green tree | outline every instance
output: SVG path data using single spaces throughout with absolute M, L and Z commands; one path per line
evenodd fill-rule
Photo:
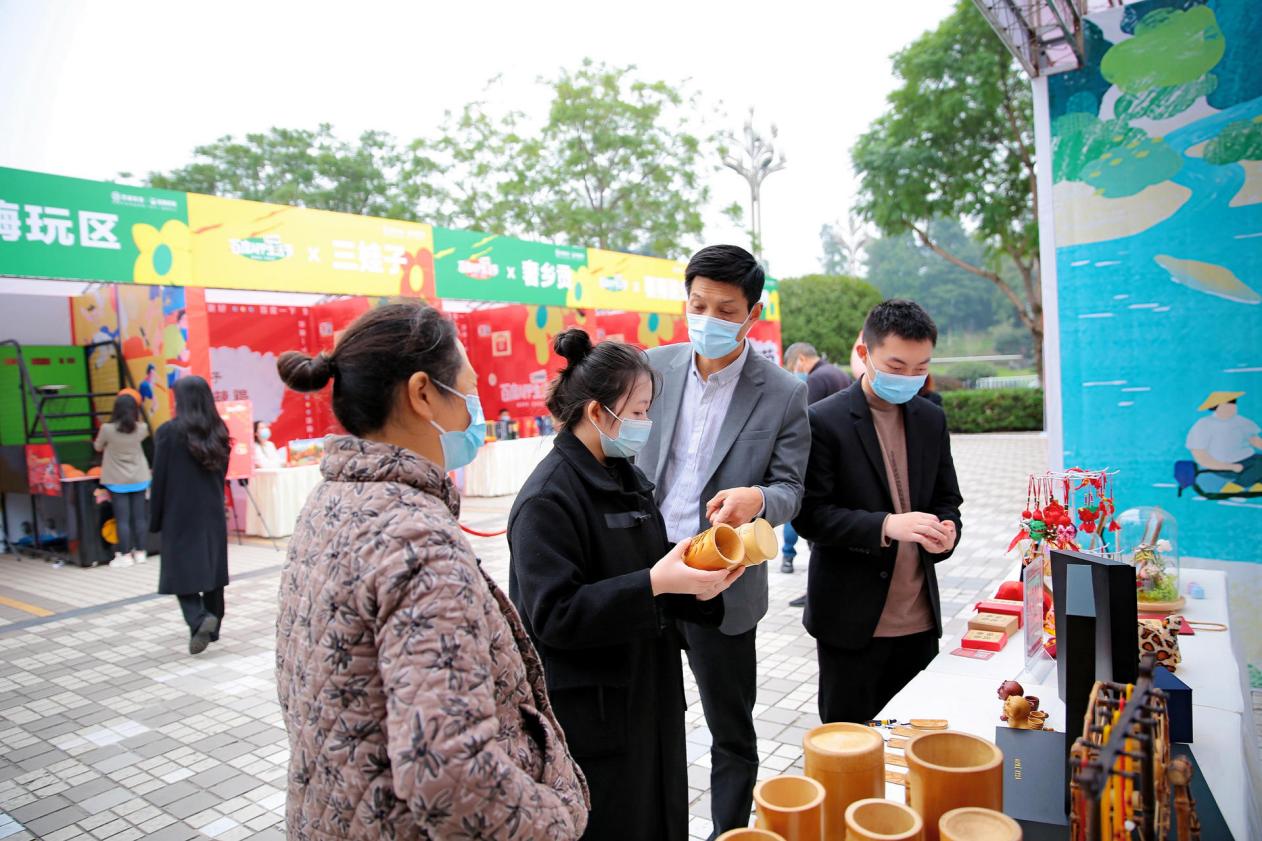
M 266 132 L 246 134 L 240 138 L 228 135 L 194 149 L 194 161 L 167 173 L 151 172 L 144 180 L 148 186 L 344 212 L 416 220 L 418 209 L 400 186 L 404 156 L 392 136 L 382 131 L 364 131 L 354 143 L 336 138 L 329 123 L 313 129 L 273 128 Z
M 929 312 L 943 333 L 984 331 L 1011 317 L 1009 306 L 993 283 L 946 260 L 920 242 L 911 231 L 875 239 L 867 248 L 868 280 L 887 298 L 897 297 L 915 300 Z M 934 221 L 927 227 L 930 238 L 965 262 L 977 265 L 986 263 L 985 248 L 970 236 L 956 220 Z
M 717 145 L 717 137 L 688 129 L 702 108 L 696 95 L 666 82 L 641 80 L 634 66 L 615 67 L 586 60 L 575 70 L 562 70 L 556 78 L 540 81 L 553 95 L 548 113 L 541 120 L 513 110 L 496 113 L 483 102 L 472 103 L 457 114 L 449 114 L 438 135 L 412 143 L 407 182 L 426 186 L 429 196 L 417 189 L 417 200 L 433 199 L 440 219 L 451 224 L 505 234 L 544 238 L 617 250 L 680 258 L 703 231 L 702 211 L 710 196 L 703 175 Z M 539 125 L 533 132 L 523 127 Z
M 879 291 L 863 280 L 848 276 L 808 275 L 803 277 L 784 279 L 779 282 L 783 341 L 785 346 L 801 341 L 808 342 L 835 362 L 848 366 L 851 349 L 867 314 L 882 298 Z
M 889 236 L 911 231 L 922 244 L 956 266 L 992 283 L 1011 305 L 1034 341 L 1036 366 L 1042 371 L 1043 314 L 1040 293 L 1031 86 L 971 1 L 959 0 L 954 12 L 936 28 L 893 56 L 894 72 L 903 84 L 889 96 L 889 110 L 878 118 L 852 149 L 853 164 L 860 177 L 860 212 Z M 986 248 L 984 259 L 967 260 L 936 239 L 928 222 L 937 219 L 966 219 Z M 999 268 L 1003 260 L 1011 263 L 1016 277 L 1011 279 Z

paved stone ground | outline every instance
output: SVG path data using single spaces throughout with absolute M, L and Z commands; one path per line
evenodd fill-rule
M 0 558 L 0 596 L 10 600 L 0 627 L 0 839 L 89 839 L 175 841 L 207 838 L 268 841 L 282 838 L 287 746 L 272 679 L 275 596 L 281 557 L 265 543 L 231 547 L 234 583 L 228 590 L 224 638 L 197 659 L 186 654 L 187 634 L 173 598 L 150 596 L 156 577 L 156 563 L 124 570 L 56 568 L 44 563 Z M 953 559 L 938 568 L 950 636 L 959 634 L 972 602 L 1009 569 L 1003 551 L 1012 532 L 1011 514 L 1024 503 L 1025 475 L 1044 466 L 1045 441 L 1036 435 L 957 436 L 953 446 L 965 496 L 963 543 Z M 796 575 L 780 575 L 776 561 L 771 576 L 771 611 L 760 627 L 758 640 L 760 689 L 756 713 L 764 777 L 801 767 L 801 735 L 817 723 L 815 647 L 800 625 L 800 611 L 786 604 L 805 587 L 805 555 L 801 555 Z M 709 740 L 692 678 L 685 667 L 692 836 L 703 839 L 709 832 Z M 512 499 L 472 499 L 465 504 L 465 523 L 486 530 L 502 526 Z M 500 582 L 507 580 L 507 549 L 501 538 L 473 540 L 486 568 Z M 52 613 L 36 618 L 29 608 Z

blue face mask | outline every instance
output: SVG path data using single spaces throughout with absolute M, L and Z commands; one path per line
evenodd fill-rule
M 485 441 L 487 427 L 478 394 L 465 394 L 436 380 L 433 380 L 439 387 L 460 397 L 465 401 L 470 418 L 470 424 L 462 431 L 447 431 L 435 421 L 431 420 L 431 424 L 440 432 L 440 439 L 444 460 L 444 469 L 449 472 L 470 464 Z
M 738 346 L 737 336 L 749 318 L 737 324 L 718 318 L 694 314 L 687 314 L 687 323 L 690 341 L 695 350 L 700 356 L 710 359 L 719 359 L 733 352 Z
M 607 407 L 601 406 L 612 416 L 620 422 L 619 432 L 616 438 L 612 438 L 596 427 L 600 437 L 602 450 L 608 458 L 632 458 L 639 453 L 648 441 L 651 434 L 653 424 L 651 420 L 622 419 Z
M 927 374 L 915 376 L 889 373 L 877 369 L 869 356 L 867 362 L 872 374 L 872 387 L 875 394 L 884 401 L 894 404 L 905 404 L 918 394 L 926 381 Z
M 807 372 L 795 372 L 794 376 L 799 380 L 805 383 L 808 381 L 809 375 Z
M 271 437 L 271 432 L 269 428 L 264 428 L 259 430 L 258 435 L 259 439 L 264 442 L 268 441 Z

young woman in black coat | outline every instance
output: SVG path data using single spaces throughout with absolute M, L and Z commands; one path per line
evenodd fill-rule
M 198 376 L 186 376 L 175 383 L 175 417 L 159 428 L 156 436 L 155 457 L 150 510 L 150 531 L 161 532 L 161 561 L 158 593 L 176 595 L 190 632 L 189 653 L 198 654 L 217 638 L 224 613 L 224 587 L 228 584 L 227 531 L 224 510 L 225 480 L 231 445 L 226 425 L 218 414 L 209 384 Z
M 655 392 L 653 374 L 641 350 L 608 340 L 593 348 L 587 333 L 574 328 L 556 337 L 555 350 L 570 363 L 551 385 L 547 406 L 561 427 L 553 448 L 525 484 L 509 517 L 510 594 L 542 656 L 549 694 L 572 754 L 588 778 L 592 808 L 584 838 L 632 841 L 684 841 L 687 837 L 688 811 L 681 646 L 675 620 L 719 625 L 723 615 L 722 600 L 715 598 L 742 573 L 696 571 L 682 563 L 688 540 L 671 547 L 647 477 L 629 461 L 647 440 L 652 425 L 647 416 Z

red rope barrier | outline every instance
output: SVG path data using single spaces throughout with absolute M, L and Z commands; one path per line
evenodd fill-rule
M 485 538 L 491 538 L 506 535 L 507 529 L 494 532 L 483 532 L 472 529 L 460 523 L 461 530 L 470 535 Z

